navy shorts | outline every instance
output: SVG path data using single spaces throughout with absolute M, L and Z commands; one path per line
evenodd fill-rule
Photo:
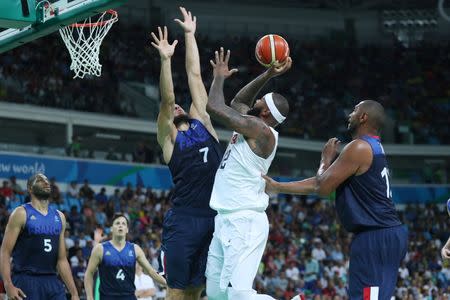
M 162 242 L 160 257 L 160 265 L 159 272 L 165 275 L 169 287 L 175 289 L 183 289 L 194 287 L 199 287 L 205 284 L 206 280 L 205 274 L 208 251 L 214 230 L 214 216 L 197 216 L 187 215 L 183 213 L 176 212 L 172 209 L 165 214 L 163 225 Z
M 56 275 L 37 275 L 19 274 L 15 274 L 12 278 L 13 283 L 15 287 L 20 288 L 25 294 L 27 300 L 46 300 L 50 299 L 55 300 L 67 300 L 66 296 L 65 289 L 61 281 L 57 277 Z
M 408 234 L 406 227 L 401 225 L 401 226 L 368 231 L 356 234 L 351 244 L 350 253 L 349 280 L 349 296 L 351 300 L 370 300 L 374 299 L 385 300 L 389 300 L 393 295 L 397 281 L 398 271 L 400 264 L 407 252 Z

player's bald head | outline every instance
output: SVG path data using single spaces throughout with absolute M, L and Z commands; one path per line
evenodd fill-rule
M 385 114 L 383 106 L 378 102 L 373 100 L 365 100 L 361 102 L 360 102 L 359 106 L 362 113 L 366 113 L 368 117 L 368 121 L 367 121 L 370 126 L 378 131 L 382 131 L 380 130 L 384 127 L 385 119 Z

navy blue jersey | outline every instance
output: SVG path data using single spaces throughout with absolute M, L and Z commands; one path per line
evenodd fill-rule
M 136 257 L 134 245 L 133 243 L 126 242 L 125 246 L 120 252 L 112 245 L 110 241 L 102 243 L 103 249 L 103 254 L 101 263 L 99 267 L 100 287 L 100 295 L 111 296 L 129 296 L 135 294 L 135 284 L 134 286 Z
M 29 202 L 23 205 L 26 212 L 26 222 L 24 227 L 19 235 L 12 254 L 13 262 L 13 274 L 18 274 L 22 273 L 39 275 L 44 274 L 51 275 L 56 273 L 56 268 L 58 256 L 60 235 L 62 230 L 62 223 L 61 218 L 57 210 L 48 206 L 48 214 L 44 215 L 33 207 Z
M 168 165 L 172 175 L 174 184 L 173 194 L 171 200 L 174 209 L 180 211 L 187 211 L 193 214 L 208 215 L 215 216 L 215 212 L 209 206 L 210 198 L 215 176 L 223 155 L 219 142 L 212 136 L 201 122 L 190 118 L 189 123 L 190 125 L 188 131 L 178 131 L 174 146 L 172 157 Z
M 358 176 L 354 175 L 350 177 L 336 189 L 336 205 L 337 213 L 345 229 L 351 232 L 359 232 L 372 229 L 393 227 L 401 224 L 396 211 L 392 198 L 389 182 L 389 173 L 384 150 L 380 142 L 378 137 L 368 136 L 364 136 L 360 138 L 369 143 L 372 149 L 373 157 L 371 167 L 363 174 Z

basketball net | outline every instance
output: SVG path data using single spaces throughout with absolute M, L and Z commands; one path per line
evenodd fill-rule
M 76 23 L 60 29 L 59 32 L 70 54 L 72 62 L 71 63 L 70 68 L 75 74 L 73 78 L 83 78 L 87 75 L 97 76 L 101 75 L 102 66 L 99 61 L 100 46 L 101 46 L 103 40 L 114 23 L 118 21 L 118 15 L 116 11 L 112 10 L 108 10 L 100 15 L 96 21 L 92 21 L 93 17 L 90 17 L 81 23 Z

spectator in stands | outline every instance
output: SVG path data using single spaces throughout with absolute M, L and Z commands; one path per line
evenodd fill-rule
M 68 145 L 68 146 L 66 149 L 66 154 L 69 156 L 77 157 L 81 157 L 81 152 L 82 148 L 81 141 L 81 137 L 77 135 L 73 135 L 72 138 L 72 143 Z
M 82 249 L 79 245 L 78 240 L 75 245 L 72 249 L 76 248 L 75 253 L 75 255 L 71 256 L 70 260 L 71 266 L 72 268 L 80 266 L 86 267 L 86 262 L 84 258 L 83 257 Z M 70 257 L 70 254 L 69 255 Z
M 116 188 L 114 191 L 114 194 L 110 196 L 109 201 L 110 202 L 114 204 L 114 210 L 119 211 L 120 211 L 120 202 L 121 200 L 120 189 Z
M 314 245 L 312 251 L 312 256 L 315 260 L 320 261 L 324 260 L 327 256 L 323 248 L 322 241 L 320 238 L 315 238 L 314 241 Z
M 307 251 L 307 253 L 305 257 L 306 258 L 305 271 L 305 288 L 311 291 L 315 289 L 319 273 L 319 261 L 312 257 L 311 251 Z
M 137 299 L 148 300 L 152 300 L 156 293 L 156 290 L 155 285 L 152 278 L 149 276 L 143 273 L 143 269 L 137 262 L 136 267 L 136 271 L 134 283 L 135 283 L 136 289 L 135 294 Z
M 145 142 L 139 142 L 134 152 L 133 153 L 133 162 L 142 163 L 152 163 L 153 161 L 153 154 L 150 148 L 147 147 L 144 143 Z
M 2 196 L 5 200 L 6 202 L 10 201 L 13 197 L 14 193 L 12 188 L 10 187 L 9 182 L 10 181 L 5 180 L 3 181 L 3 185 L 0 189 L 0 196 Z
M 109 201 L 108 200 L 106 193 L 106 188 L 102 187 L 99 193 L 95 196 L 95 201 L 96 199 L 97 204 L 105 204 Z
M 22 187 L 18 184 L 16 180 L 16 176 L 11 176 L 10 179 L 11 185 L 12 191 L 13 189 L 14 194 L 19 195 L 24 195 L 25 193 Z
M 106 225 L 107 219 L 106 213 L 104 211 L 104 205 L 100 205 L 102 206 L 97 206 L 97 209 L 95 213 L 95 220 L 97 225 L 101 227 L 103 227 Z
M 69 250 L 71 250 L 69 249 L 75 246 L 75 242 L 73 238 L 72 238 L 70 234 L 70 230 L 66 228 L 65 233 L 65 241 L 66 249 Z
M 85 179 L 84 182 L 83 186 L 80 188 L 79 193 L 79 197 L 82 198 L 86 199 L 90 199 L 94 198 L 95 193 L 93 189 L 90 187 L 88 179 Z
M 134 191 L 130 182 L 128 182 L 126 186 L 126 188 L 122 193 L 121 199 L 126 201 L 127 202 L 133 199 L 135 195 L 135 191 Z
M 286 269 L 286 274 L 287 278 L 295 282 L 299 280 L 300 278 L 300 272 L 294 260 L 293 260 L 289 262 L 289 268 Z
M 72 206 L 69 214 L 67 220 L 70 225 L 71 233 L 76 234 L 77 234 L 83 230 L 84 226 L 82 217 L 77 207 L 78 206 Z
M 108 152 L 106 156 L 105 155 L 105 160 L 110 160 L 115 161 L 119 160 L 119 159 L 115 152 L 114 154 L 114 149 L 110 147 L 108 150 Z
M 78 198 L 79 194 L 77 187 L 77 182 L 75 181 L 71 181 L 69 186 L 67 190 L 67 195 L 70 197 L 74 198 Z

